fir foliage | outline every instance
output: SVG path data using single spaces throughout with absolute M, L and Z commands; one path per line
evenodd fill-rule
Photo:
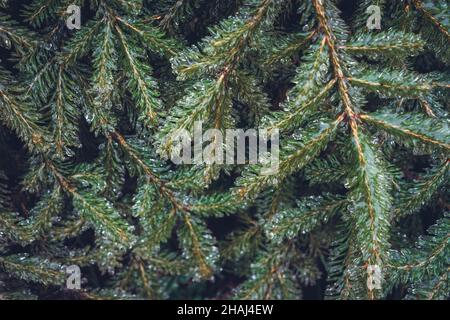
M 360 299 L 449 299 L 450 232 L 448 194 L 450 135 L 448 118 L 450 21 L 448 4 L 438 0 L 380 1 L 360 0 L 349 6 L 347 1 L 317 0 L 245 0 L 241 1 L 165 0 L 152 1 L 132 0 L 35 0 L 31 1 L 0 1 L 0 147 L 5 160 L 0 161 L 0 299 L 34 299 L 57 289 L 58 298 L 66 293 L 67 266 L 80 266 L 84 280 L 78 294 L 81 299 L 158 299 L 181 298 L 293 299 L 309 297 L 312 286 L 322 293 L 313 298 Z M 202 121 L 205 129 L 260 128 L 281 130 L 279 172 L 275 175 L 264 174 L 262 165 L 175 165 L 165 158 L 174 146 L 173 135 L 185 129 L 192 131 L 195 121 Z M 82 26 L 79 31 L 66 28 L 67 7 L 72 4 L 82 7 Z M 382 30 L 368 30 L 366 8 L 374 3 L 382 9 Z M 374 268 L 381 273 L 374 283 Z

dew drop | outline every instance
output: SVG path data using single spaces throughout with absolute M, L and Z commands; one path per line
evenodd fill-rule
M 9 50 L 10 48 L 11 50 L 11 40 L 4 34 L 0 34 L 1 41 L 0 42 L 2 47 L 3 47 Z

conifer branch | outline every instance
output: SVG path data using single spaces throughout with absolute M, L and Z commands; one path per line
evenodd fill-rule
M 446 160 L 444 164 L 432 170 L 424 177 L 418 181 L 414 181 L 414 184 L 407 183 L 401 191 L 400 197 L 397 201 L 398 205 L 393 211 L 394 219 L 399 219 L 407 215 L 415 212 L 428 203 L 432 198 L 436 191 L 446 184 L 450 164 L 450 160 Z
M 334 72 L 337 82 L 339 93 L 341 97 L 347 116 L 349 117 L 352 130 L 356 129 L 355 119 L 355 113 L 353 109 L 352 103 L 348 91 L 348 85 L 345 78 L 345 74 L 343 70 L 339 56 L 337 52 L 337 47 L 335 43 L 336 38 L 327 21 L 325 9 L 323 5 L 322 0 L 313 0 L 313 4 L 316 11 L 321 29 L 324 33 L 325 37 L 325 41 L 329 49 L 330 53 L 330 57 Z
M 65 192 L 67 192 L 73 198 L 74 204 L 84 218 L 92 223 L 100 232 L 104 232 L 107 236 L 120 243 L 127 244 L 131 243 L 131 237 L 126 225 L 118 213 L 114 209 L 111 204 L 101 199 L 96 199 L 91 197 L 87 194 L 82 194 L 72 186 L 71 182 L 66 179 L 59 171 L 51 161 L 47 160 L 46 163 L 49 168 Z
M 147 125 L 150 125 L 156 121 L 157 111 L 160 107 L 159 97 L 155 90 L 157 85 L 142 72 L 150 72 L 148 67 L 146 68 L 135 59 L 136 53 L 133 52 L 126 39 L 121 29 L 115 24 L 115 29 L 119 36 L 119 39 L 123 49 L 127 63 L 132 72 L 131 77 L 130 84 L 135 92 L 134 96 L 142 113 L 142 118 Z
M 47 150 L 46 142 L 48 134 L 37 124 L 40 120 L 38 114 L 30 112 L 30 108 L 24 108 L 30 102 L 26 101 L 21 102 L 17 100 L 8 92 L 0 87 L 0 100 L 2 107 L 0 110 L 3 122 L 10 128 L 15 131 L 21 139 L 26 142 L 31 151 L 36 150 Z
M 0 150 L 4 156 L 0 162 L 0 299 L 41 298 L 49 293 L 85 299 L 149 299 L 192 298 L 301 299 L 304 287 L 317 298 L 362 299 L 404 298 L 409 299 L 447 299 L 448 293 L 449 220 L 447 199 L 450 140 L 448 124 L 448 56 L 449 22 L 445 19 L 449 6 L 441 1 L 413 0 L 407 5 L 393 1 L 359 1 L 355 12 L 341 1 L 294 1 L 256 0 L 232 1 L 227 5 L 217 0 L 97 0 L 89 2 L 82 0 L 11 0 L 0 3 Z M 163 156 L 173 153 L 179 135 L 196 129 L 200 121 L 203 129 L 262 128 L 281 133 L 279 142 L 268 142 L 271 169 L 268 174 L 266 154 L 258 154 L 259 163 L 242 165 L 202 164 L 195 149 L 195 166 L 176 165 Z M 82 290 L 65 290 L 65 265 L 82 267 Z M 381 31 L 369 30 L 367 7 L 378 5 L 382 14 Z M 66 9 L 74 4 L 81 8 L 81 29 L 73 30 L 64 20 L 75 18 Z M 329 283 L 326 291 L 315 281 L 326 278 Z
M 293 173 L 301 169 L 314 159 L 327 145 L 333 138 L 339 126 L 344 119 L 344 115 L 342 113 L 337 119 L 329 124 L 322 130 L 318 132 L 303 146 L 297 149 L 297 151 L 281 159 L 279 166 L 279 173 L 275 181 L 275 185 Z M 254 175 L 247 177 L 243 177 L 239 182 L 239 187 L 235 192 L 242 198 L 253 198 L 266 187 L 271 184 L 274 180 L 272 176 L 258 175 Z
M 361 133 L 358 133 L 353 136 L 353 140 L 358 156 L 358 169 L 356 185 L 350 196 L 354 204 L 354 211 L 357 227 L 356 236 L 359 242 L 363 247 L 361 248 L 364 267 L 375 266 L 382 268 L 387 258 L 386 245 L 384 239 L 388 236 L 389 224 L 388 214 L 392 204 L 392 200 L 390 194 L 392 182 L 383 165 L 381 157 L 368 142 L 366 137 Z M 375 295 L 374 290 L 368 287 L 368 295 L 369 299 L 374 299 Z
M 439 31 L 448 39 L 446 40 L 450 40 L 450 32 L 447 28 L 443 26 L 441 22 L 434 17 L 431 13 L 424 8 L 422 1 L 418 0 L 412 0 L 412 2 L 417 10 L 421 12 L 432 24 L 436 26 Z
M 49 262 L 50 261 L 38 258 L 30 258 L 25 255 L 15 255 L 13 256 L 0 257 L 0 268 L 9 273 L 13 274 L 18 278 L 27 281 L 39 282 L 45 285 L 49 285 L 54 284 L 59 285 L 63 283 L 65 277 L 63 272 L 58 264 Z
M 301 34 L 300 36 L 294 38 L 282 47 L 277 49 L 277 51 L 271 54 L 264 62 L 265 65 L 269 66 L 285 58 L 289 57 L 293 55 L 303 48 L 307 46 L 317 34 L 317 30 L 313 30 L 313 31 L 306 35 Z
M 161 194 L 168 198 L 174 207 L 174 208 L 183 212 L 187 212 L 191 209 L 188 206 L 180 202 L 176 197 L 173 191 L 166 187 L 166 183 L 159 178 L 156 174 L 154 174 L 147 164 L 144 163 L 144 162 L 126 141 L 122 135 L 117 132 L 113 132 L 112 136 L 129 156 L 134 163 L 136 163 L 143 172 L 149 179 L 153 183 L 157 186 Z
M 354 54 L 386 55 L 389 56 L 399 55 L 403 56 L 406 54 L 414 54 L 423 49 L 424 41 L 419 36 L 412 34 L 401 32 L 384 32 L 375 34 L 367 33 L 362 33 L 355 36 L 345 45 L 338 46 L 338 48 Z
M 392 113 L 377 113 L 372 115 L 366 114 L 360 116 L 361 120 L 378 127 L 395 136 L 404 137 L 414 140 L 417 140 L 425 144 L 429 144 L 441 148 L 446 151 L 450 150 L 448 125 L 445 123 L 439 123 L 439 125 L 431 119 L 427 119 L 418 114 L 414 115 L 415 114 L 399 114 L 393 117 Z M 420 127 L 416 127 L 415 123 L 421 123 Z M 423 130 L 424 126 L 426 126 L 428 130 Z

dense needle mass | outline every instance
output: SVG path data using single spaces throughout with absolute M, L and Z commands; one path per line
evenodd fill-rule
M 79 299 L 133 298 L 156 299 L 182 298 L 297 299 L 305 298 L 366 299 L 445 299 L 449 297 L 450 222 L 448 199 L 450 136 L 448 115 L 450 90 L 449 5 L 439 0 L 362 0 L 356 1 L 310 0 L 107 0 L 8 0 L 0 2 L 0 179 L 0 299 L 63 297 L 69 293 Z M 263 174 L 262 164 L 241 165 L 217 164 L 176 165 L 165 157 L 175 146 L 169 134 L 184 130 L 191 132 L 199 121 L 205 129 L 225 130 L 234 128 L 280 130 L 279 171 L 274 175 Z M 67 266 L 81 267 L 81 289 L 67 290 Z M 368 30 L 368 6 L 377 4 L 381 13 L 381 30 Z M 81 7 L 81 28 L 68 30 L 69 5 Z

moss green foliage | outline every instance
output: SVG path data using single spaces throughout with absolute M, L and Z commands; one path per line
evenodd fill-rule
M 270 0 L 59 0 L 7 1 L 0 1 L 0 217 L 0 299 L 59 297 L 66 295 L 66 266 L 77 265 L 82 269 L 82 288 L 73 293 L 82 299 L 135 298 L 153 299 L 186 298 L 297 299 L 305 298 L 366 299 L 447 299 L 450 292 L 450 234 L 448 191 L 450 140 L 449 121 L 450 11 L 445 1 L 427 0 L 394 1 Z M 261 165 L 174 165 L 163 156 L 174 147 L 167 135 L 181 129 L 192 130 L 196 121 L 203 121 L 204 129 L 253 128 L 279 129 L 281 140 L 279 173 L 264 176 Z M 374 3 L 382 9 L 382 30 L 368 30 L 366 8 Z M 82 29 L 67 29 L 68 5 L 81 6 Z

